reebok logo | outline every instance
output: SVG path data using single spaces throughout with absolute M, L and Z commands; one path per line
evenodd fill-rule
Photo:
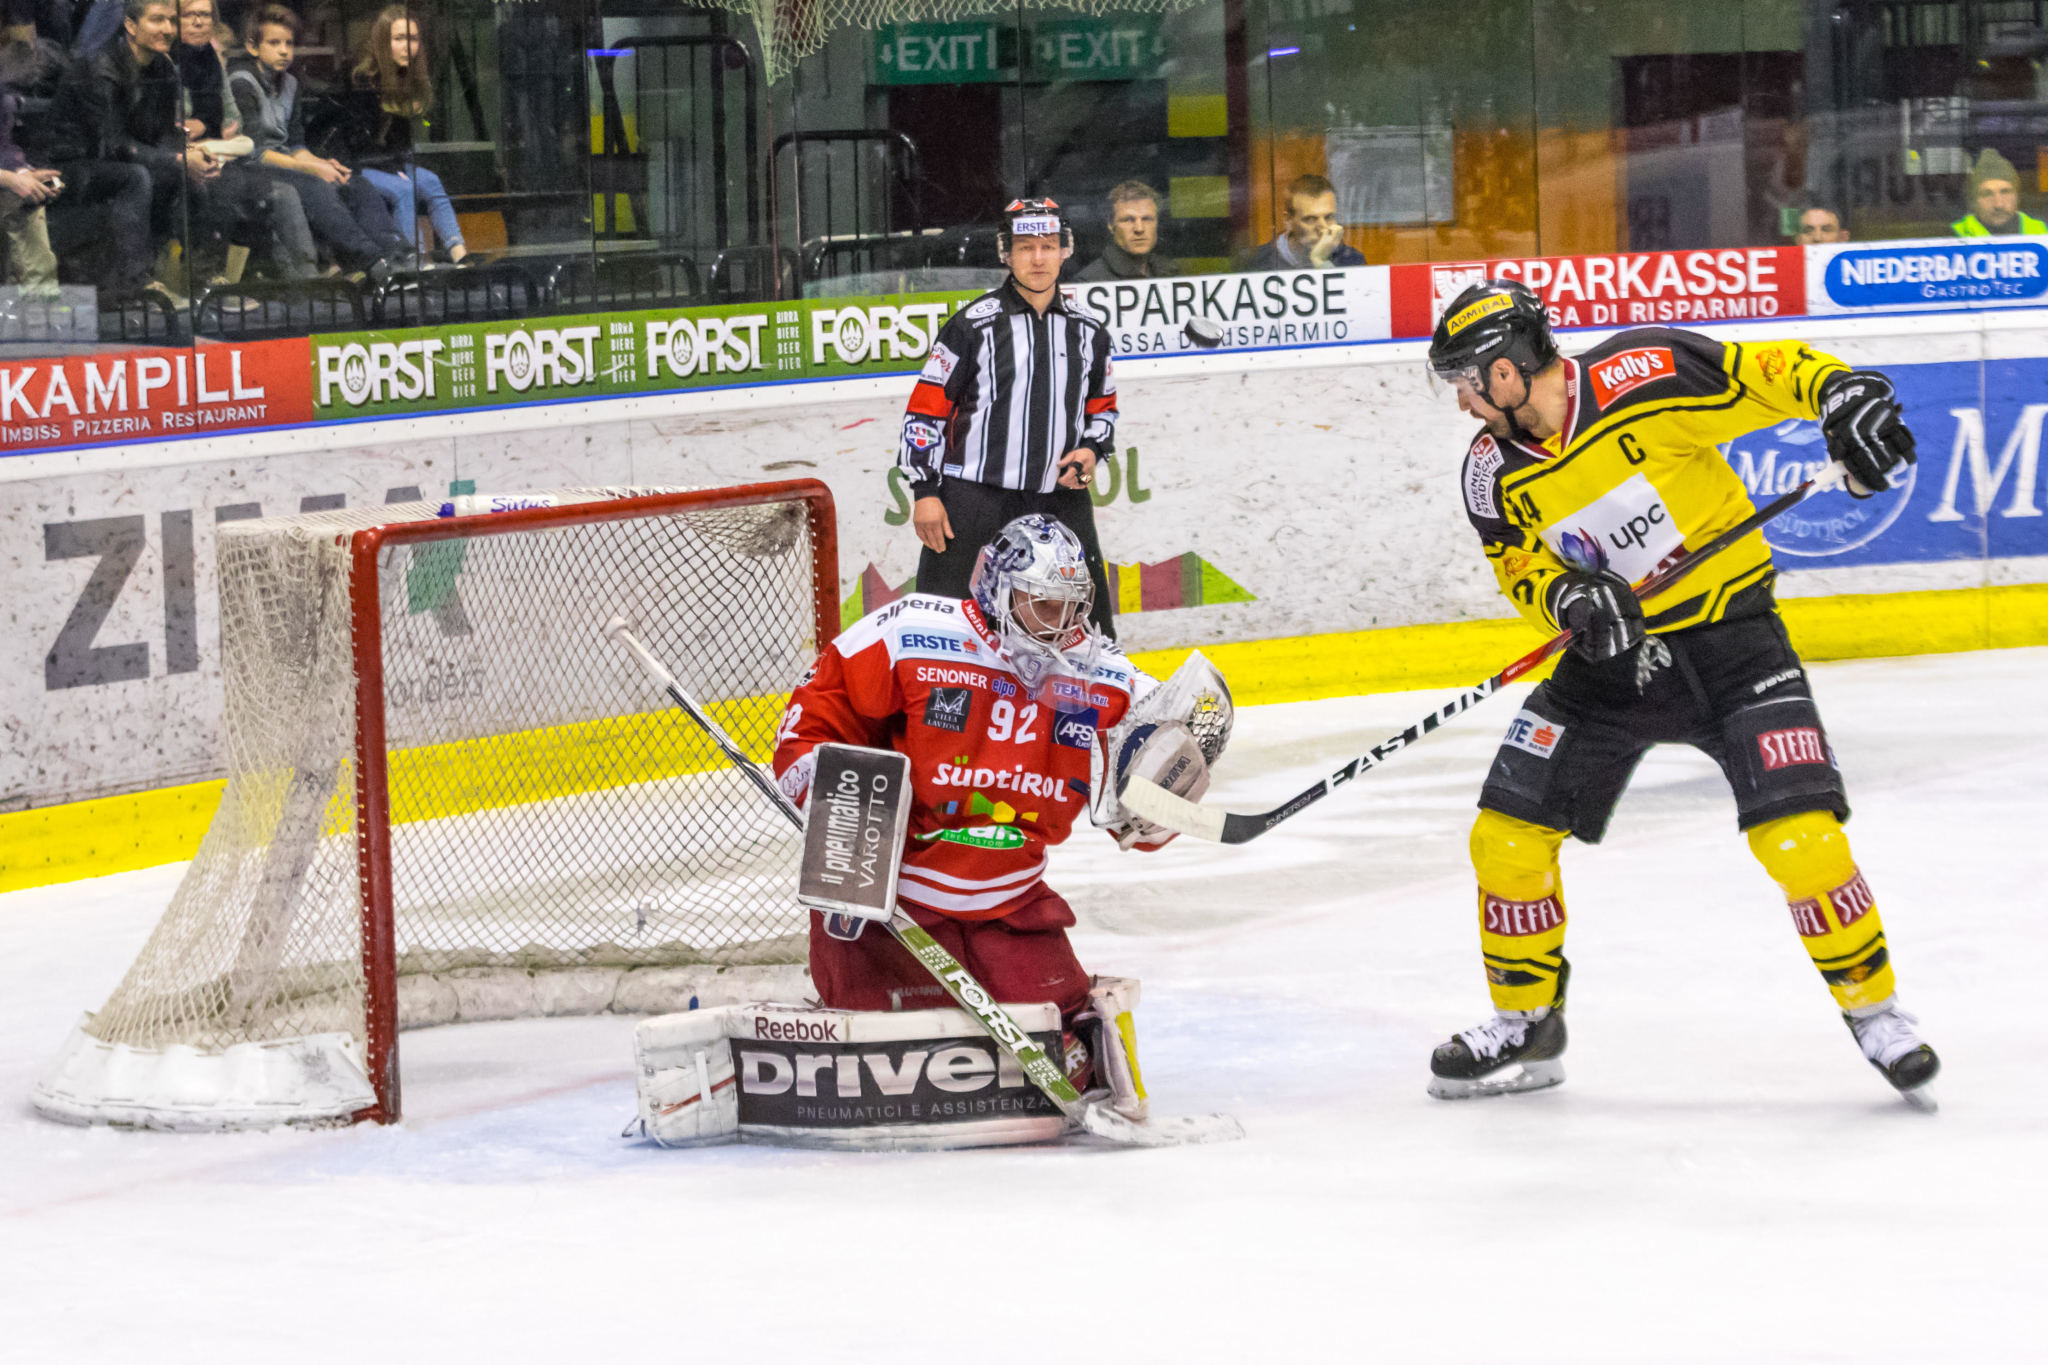
M 1769 772 L 1790 766 L 1827 764 L 1829 760 L 1819 730 L 1813 727 L 1797 727 L 1759 733 L 1756 740 L 1765 771 Z
M 1642 385 L 1676 375 L 1673 351 L 1668 347 L 1639 347 L 1624 351 L 1588 366 L 1596 403 L 1604 409 L 1621 397 Z
M 1557 896 L 1549 896 L 1537 901 L 1522 902 L 1504 900 L 1488 895 L 1483 897 L 1483 927 L 1486 933 L 1503 936 L 1526 936 L 1542 933 L 1565 924 L 1565 912 Z
M 756 1038 L 781 1041 L 842 1042 L 839 1030 L 839 1021 L 798 1018 L 775 1018 L 757 1014 L 754 1018 L 754 1034 Z

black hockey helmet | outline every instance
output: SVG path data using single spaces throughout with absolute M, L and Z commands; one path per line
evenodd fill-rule
M 1050 198 L 1019 198 L 1010 202 L 1003 212 L 997 235 L 999 256 L 1007 263 L 1013 240 L 1016 235 L 1037 236 L 1059 234 L 1064 259 L 1071 255 L 1075 245 L 1072 229 L 1058 203 Z
M 1507 358 L 1527 381 L 1559 357 L 1543 302 L 1528 286 L 1514 279 L 1483 279 L 1466 288 L 1446 307 L 1432 335 L 1428 356 L 1429 369 L 1436 379 L 1449 383 L 1462 383 L 1492 403 L 1486 376 L 1494 359 Z

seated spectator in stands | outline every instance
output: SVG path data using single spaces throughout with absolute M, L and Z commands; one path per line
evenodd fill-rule
M 410 255 L 381 195 L 340 161 L 314 155 L 306 145 L 303 108 L 297 80 L 290 72 L 300 25 L 295 13 L 271 3 L 250 12 L 244 31 L 245 54 L 229 64 L 229 84 L 258 158 L 275 185 L 295 191 L 314 241 L 326 247 L 344 270 L 382 273 L 394 261 Z M 292 244 L 288 274 L 312 273 L 312 241 Z
M 1288 185 L 1285 231 L 1246 258 L 1238 268 L 1250 271 L 1339 268 L 1366 265 L 1363 254 L 1342 241 L 1344 227 L 1338 222 L 1336 195 L 1333 185 L 1321 175 L 1305 174 Z
M 1133 179 L 1114 186 L 1108 194 L 1109 224 L 1112 239 L 1099 258 L 1080 271 L 1076 278 L 1085 281 L 1162 277 L 1180 274 L 1178 263 L 1157 253 L 1162 213 L 1160 195 L 1149 186 Z
M 415 126 L 431 107 L 433 95 L 421 24 L 407 5 L 394 5 L 380 12 L 352 70 L 335 132 L 339 150 L 384 197 L 408 246 L 418 249 L 418 212 L 428 212 L 441 249 L 451 263 L 462 264 L 469 255 L 451 200 L 438 175 L 414 161 Z
M 50 246 L 44 205 L 61 193 L 61 179 L 57 169 L 35 168 L 15 140 L 13 132 L 18 98 L 11 90 L 0 90 L 0 233 L 4 233 L 7 245 L 6 278 L 10 284 L 49 288 L 57 283 L 57 260 Z
M 1810 203 L 1799 215 L 1796 239 L 1800 244 L 1820 244 L 1849 241 L 1851 236 L 1838 212 L 1825 204 Z
M 1984 148 L 1970 172 L 1969 192 L 1974 211 L 1951 225 L 1954 236 L 1965 237 L 2048 233 L 2048 224 L 2021 211 L 2018 200 L 2019 176 L 2012 163 L 1995 149 Z
M 220 175 L 220 164 L 204 149 L 187 143 L 179 116 L 178 72 L 168 55 L 178 23 L 172 0 L 125 0 L 122 33 L 73 67 L 60 84 L 47 117 L 50 153 L 66 187 L 51 207 L 49 230 L 61 262 L 91 256 L 86 272 L 104 290 L 121 297 L 149 288 L 183 304 L 167 282 L 151 279 L 152 262 L 174 235 L 212 219 L 211 188 Z
M 225 66 L 214 44 L 215 15 L 214 0 L 179 0 L 179 36 L 169 53 L 179 72 L 182 125 L 188 143 L 212 143 L 208 150 L 219 155 L 222 165 L 215 192 L 223 214 L 251 226 L 226 248 L 223 269 L 213 283 L 239 283 L 254 245 L 266 246 L 281 266 L 293 239 L 305 236 L 303 215 L 294 195 L 280 189 L 274 193 L 267 177 L 247 159 L 222 150 L 217 144 L 239 137 L 241 117 L 227 84 Z

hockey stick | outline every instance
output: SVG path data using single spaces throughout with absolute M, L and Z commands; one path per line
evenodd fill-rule
M 895 939 L 993 1039 L 1016 1059 L 1028 1080 L 1078 1126 L 1099 1137 L 1124 1145 L 1155 1147 L 1236 1139 L 1244 1134 L 1241 1125 L 1226 1115 L 1186 1116 L 1139 1124 L 1100 1102 L 1085 1100 L 1045 1051 L 952 954 L 899 907 L 885 925 Z M 800 832 L 805 818 L 796 805 L 699 705 L 620 617 L 615 617 L 605 625 L 605 636 L 629 651 L 643 670 Z
M 1336 787 L 1377 766 L 1514 681 L 1531 672 L 1569 645 L 1574 633 L 1565 630 L 1486 680 L 1467 690 L 1405 730 L 1394 735 L 1276 808 L 1258 813 L 1237 813 L 1193 803 L 1141 777 L 1131 777 L 1120 795 L 1124 804 L 1141 819 L 1213 842 L 1239 845 L 1264 833 L 1322 799 Z M 1833 464 L 1706 543 L 1681 561 L 1645 579 L 1634 591 L 1643 600 L 1668 590 L 1708 560 L 1822 488 L 1838 484 L 1840 466 Z

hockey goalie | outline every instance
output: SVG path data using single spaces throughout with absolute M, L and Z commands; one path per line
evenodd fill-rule
M 1131 773 L 1198 800 L 1227 739 L 1232 715 L 1227 687 L 1198 654 L 1162 686 L 1088 623 L 1093 587 L 1081 544 L 1068 529 L 1042 515 L 1013 520 L 981 551 L 966 600 L 911 594 L 867 615 L 825 649 L 794 691 L 783 716 L 772 767 L 777 786 L 800 807 L 809 802 L 823 743 L 892 751 L 909 759 L 909 812 L 896 888 L 897 907 L 948 951 L 1062 1066 L 1074 1088 L 1138 1122 L 1147 1116 L 1132 1015 L 1139 983 L 1086 971 L 1067 938 L 1075 912 L 1046 881 L 1049 849 L 1064 842 L 1084 814 L 1126 850 L 1156 850 L 1177 836 L 1131 816 L 1115 793 Z M 762 1007 L 727 1024 L 728 1049 L 704 1051 L 691 1041 L 714 1026 L 677 1015 L 642 1026 L 641 1126 L 658 1141 L 680 1144 L 733 1137 L 844 1147 L 954 1147 L 1048 1140 L 1066 1131 L 1067 1120 L 964 1013 L 950 1008 L 945 987 L 890 933 L 856 918 L 812 914 L 808 957 L 820 1009 Z

